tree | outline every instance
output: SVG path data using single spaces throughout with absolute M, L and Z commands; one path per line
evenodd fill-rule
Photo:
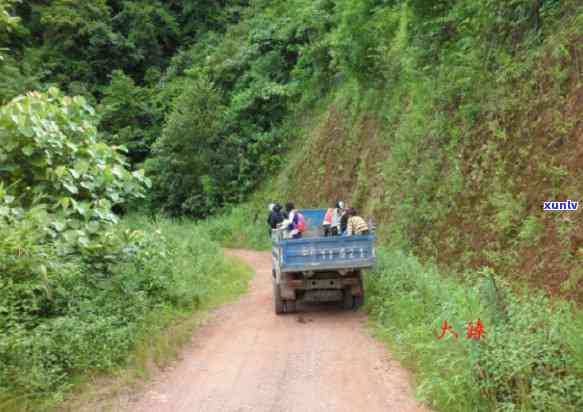
M 99 107 L 99 112 L 101 116 L 100 125 L 102 129 L 106 131 L 106 139 L 110 144 L 123 145 L 128 148 L 128 154 L 133 163 L 143 162 L 148 155 L 150 147 L 161 130 L 160 125 L 154 121 L 151 104 L 152 99 L 150 89 L 136 85 L 133 79 L 120 70 L 112 72 L 111 82 L 103 91 L 104 96 Z
M 122 10 L 113 16 L 112 23 L 114 31 L 125 38 L 130 46 L 131 60 L 125 67 L 127 73 L 132 73 L 133 77 L 140 82 L 144 79 L 147 69 L 151 67 L 164 67 L 172 54 L 176 51 L 179 43 L 179 28 L 175 15 L 160 1 L 145 1 L 124 1 Z
M 152 195 L 154 205 L 172 214 L 187 214 L 197 217 L 203 217 L 223 206 L 234 192 L 228 185 L 236 177 L 238 160 L 231 143 L 224 138 L 223 129 L 223 108 L 220 93 L 206 77 L 201 77 L 190 82 L 187 89 L 176 99 L 174 108 L 161 137 L 153 147 L 153 157 L 146 162 L 147 175 L 152 177 L 153 186 Z
M 55 0 L 50 2 L 37 4 L 33 2 L 31 9 L 30 25 L 42 38 L 42 45 L 41 49 L 45 59 L 44 66 L 50 69 L 50 80 L 62 87 L 68 87 L 71 81 L 83 82 L 90 86 L 90 91 L 95 91 L 95 85 L 107 82 L 109 73 L 114 69 L 126 66 L 135 60 L 131 43 L 118 33 L 113 30 L 111 12 L 106 0 L 98 0 L 90 2 L 79 2 L 72 0 Z

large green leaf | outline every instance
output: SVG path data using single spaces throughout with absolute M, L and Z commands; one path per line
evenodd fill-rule
M 74 184 L 65 182 L 63 185 L 72 195 L 78 194 L 78 189 Z
M 25 156 L 30 157 L 34 152 L 34 147 L 30 145 L 27 145 L 22 148 L 22 152 Z

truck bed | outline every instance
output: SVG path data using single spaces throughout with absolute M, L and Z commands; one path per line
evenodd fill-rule
M 346 237 L 336 236 L 334 237 L 321 237 L 291 240 L 281 240 L 273 249 L 274 264 L 278 266 L 281 272 L 294 272 L 313 271 L 365 269 L 374 266 L 375 258 L 373 244 L 374 236 L 356 236 Z
M 274 268 L 279 269 L 280 273 L 293 272 L 309 272 L 366 269 L 375 265 L 374 235 L 358 236 L 333 236 L 325 237 L 321 236 L 321 223 L 324 217 L 326 209 L 312 209 L 310 210 L 300 210 L 304 215 L 306 221 L 307 229 L 303 238 L 286 240 L 276 234 L 273 239 L 273 247 L 272 251 Z

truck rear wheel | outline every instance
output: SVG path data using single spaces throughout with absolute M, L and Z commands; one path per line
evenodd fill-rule
M 352 309 L 354 306 L 354 302 L 355 304 L 354 298 L 352 294 L 351 288 L 345 288 L 343 294 L 343 298 L 342 305 L 343 309 L 348 310 Z
M 295 300 L 289 300 L 285 301 L 285 312 L 288 313 L 294 313 L 297 311 L 296 302 Z
M 277 285 L 275 278 L 272 283 L 273 283 L 273 295 L 274 309 L 276 314 L 279 315 L 283 313 L 284 313 L 284 304 L 281 295 L 281 293 L 279 285 Z
M 359 281 L 359 282 L 361 290 L 361 295 L 355 295 L 354 298 L 354 307 L 357 308 L 361 307 L 364 303 L 365 294 L 363 282 L 361 277 Z

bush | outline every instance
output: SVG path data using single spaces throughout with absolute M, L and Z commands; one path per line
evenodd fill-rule
M 74 377 L 124 364 L 136 346 L 158 328 L 163 334 L 164 326 L 181 313 L 203 308 L 218 299 L 233 296 L 244 289 L 249 276 L 224 258 L 220 249 L 199 226 L 192 223 L 163 220 L 149 221 L 144 218 L 132 218 L 108 233 L 122 249 L 107 275 L 95 271 L 80 259 L 59 257 L 50 245 L 39 246 L 33 229 L 36 224 L 31 214 L 18 225 L 0 225 L 0 271 L 8 274 L 0 279 L 0 323 L 2 330 L 0 337 L 0 407 L 4 393 L 22 396 L 26 399 L 51 398 L 58 400 L 66 389 L 70 388 Z M 48 262 L 46 273 L 29 270 L 39 261 Z M 25 255 L 15 256 L 16 250 L 27 250 Z M 12 267 L 15 261 L 19 262 L 20 271 Z
M 122 147 L 108 146 L 99 140 L 94 109 L 81 97 L 70 97 L 62 95 L 59 90 L 53 88 L 47 93 L 35 92 L 16 98 L 0 108 L 0 125 L 3 130 L 0 152 L 0 180 L 16 197 L 15 202 L 25 208 L 37 203 L 47 204 L 52 212 L 61 212 L 65 218 L 87 222 L 116 222 L 117 218 L 111 211 L 112 206 L 121 205 L 131 199 L 143 197 L 144 186 L 150 184 L 141 171 L 129 172 Z M 63 227 L 59 232 L 66 228 L 66 221 L 62 221 Z
M 0 266 L 4 275 L 1 280 L 0 297 L 2 301 L 1 324 L 7 326 L 0 339 L 0 358 L 5 366 L 0 372 L 0 387 L 45 396 L 53 390 L 59 391 L 66 387 L 72 374 L 91 369 L 106 369 L 121 361 L 135 341 L 139 326 L 148 310 L 170 301 L 167 296 L 172 285 L 167 283 L 169 268 L 158 273 L 147 269 L 164 258 L 169 253 L 163 239 L 146 238 L 140 233 L 128 233 L 119 228 L 108 232 L 106 236 L 120 241 L 110 243 L 123 249 L 111 248 L 104 253 L 115 253 L 119 261 L 111 265 L 108 273 L 98 272 L 80 256 L 64 256 L 58 254 L 58 243 L 39 242 L 38 234 L 43 232 L 44 221 L 34 220 L 29 212 L 20 222 L 1 225 Z M 25 255 L 18 252 L 26 249 Z M 134 240 L 128 243 L 128 237 Z
M 229 296 L 242 289 L 241 267 L 228 265 L 219 248 L 199 227 L 191 226 L 185 234 L 186 224 L 139 222 L 140 231 L 120 224 L 111 207 L 123 207 L 128 200 L 143 197 L 143 189 L 149 182 L 141 172 L 129 172 L 125 158 L 116 147 L 111 147 L 99 141 L 93 110 L 82 98 L 69 98 L 52 88 L 47 94 L 33 93 L 15 99 L 0 109 L 0 123 L 3 131 L 0 151 L 0 343 L 0 409 L 7 407 L 4 401 L 58 401 L 72 384 L 74 377 L 93 371 L 104 371 L 123 364 L 152 328 L 161 330 L 181 313 L 189 313 L 219 296 Z M 163 234 L 167 227 L 172 227 L 167 236 Z

